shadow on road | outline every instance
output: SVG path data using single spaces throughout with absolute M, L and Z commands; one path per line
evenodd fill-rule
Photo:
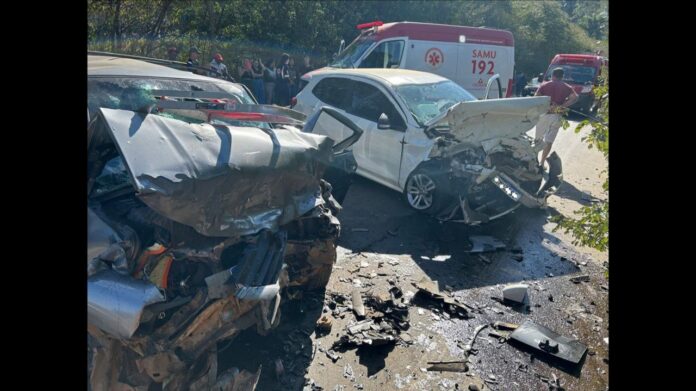
M 584 206 L 590 205 L 594 201 L 599 200 L 590 194 L 582 191 L 578 189 L 569 182 L 564 182 L 560 187 L 555 195 L 562 198 L 574 201 Z
M 365 252 L 410 256 L 429 278 L 440 282 L 440 286 L 449 285 L 455 290 L 544 278 L 550 273 L 556 276 L 578 272 L 574 263 L 552 261 L 557 255 L 552 247 L 561 242 L 557 238 L 544 232 L 543 227 L 547 222 L 546 211 L 519 208 L 512 214 L 479 227 L 472 227 L 457 223 L 441 223 L 423 214 L 410 210 L 397 192 L 359 177 L 348 193 L 341 216 L 343 232 L 338 244 L 354 253 Z M 507 244 L 507 250 L 477 254 L 468 253 L 471 247 L 468 237 L 472 235 L 491 235 Z M 519 262 L 511 251 L 513 247 L 521 248 L 523 259 Z

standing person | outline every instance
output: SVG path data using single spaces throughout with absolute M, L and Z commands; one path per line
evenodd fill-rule
M 242 60 L 242 66 L 239 71 L 240 73 L 240 77 L 241 83 L 248 87 L 249 90 L 253 90 L 253 84 L 252 86 L 253 78 L 252 73 L 251 68 L 252 70 L 252 65 L 251 61 L 247 58 Z
M 178 56 L 178 50 L 176 47 L 172 46 L 173 47 L 169 47 L 167 51 L 167 56 L 168 60 L 172 61 L 176 61 Z
M 544 146 L 539 166 L 543 166 L 548 156 L 561 124 L 562 118 L 562 114 L 573 104 L 578 100 L 578 95 L 571 86 L 562 81 L 564 74 L 563 68 L 557 68 L 552 71 L 552 80 L 541 84 L 534 96 L 549 96 L 551 99 L 549 110 L 546 114 L 542 114 L 535 128 L 535 140 L 538 142 L 543 140 Z
M 288 64 L 288 69 L 289 77 L 288 81 L 289 87 L 289 100 L 297 94 L 297 70 L 295 67 L 295 63 L 294 58 L 290 57 Z
M 313 66 L 311 64 L 311 60 L 309 56 L 304 56 L 303 59 L 303 64 L 299 67 L 297 75 L 298 79 L 305 74 L 313 70 Z
M 276 98 L 279 106 L 288 106 L 290 102 L 290 86 L 289 81 L 290 77 L 289 72 L 289 63 L 290 57 L 286 52 L 281 57 L 280 62 L 280 66 L 276 70 Z
M 209 72 L 209 76 L 214 77 L 228 79 L 229 77 L 228 71 L 226 65 L 222 62 L 224 61 L 223 57 L 220 53 L 216 53 L 213 57 L 212 61 L 210 62 L 209 66 L 212 72 Z
M 253 80 L 252 81 L 252 91 L 254 95 L 257 99 L 260 104 L 266 104 L 266 101 L 264 87 L 264 68 L 263 64 L 260 59 L 256 58 L 253 63 L 251 70 Z
M 188 65 L 190 71 L 197 73 L 194 68 L 199 66 L 199 62 L 198 60 L 199 56 L 199 52 L 197 48 L 196 47 L 192 47 L 189 52 L 189 57 L 187 61 L 187 67 Z
M 518 76 L 516 87 L 516 95 L 518 96 L 522 96 L 525 87 L 527 83 L 527 79 L 525 74 L 523 73 L 525 72 L 521 72 Z
M 263 73 L 264 88 L 265 92 L 266 104 L 274 104 L 275 83 L 276 69 L 276 64 L 274 59 L 268 59 L 265 65 Z

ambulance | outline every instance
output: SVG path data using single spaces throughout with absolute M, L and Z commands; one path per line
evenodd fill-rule
M 551 80 L 551 76 L 554 69 L 561 67 L 564 71 L 563 81 L 572 86 L 580 98 L 569 108 L 586 114 L 596 111 L 596 101 L 593 91 L 593 87 L 599 84 L 599 78 L 601 75 L 603 65 L 608 68 L 608 58 L 597 55 L 589 54 L 556 54 L 552 60 L 544 76 L 545 81 Z
M 489 96 L 488 98 L 510 97 L 512 93 L 514 62 L 514 40 L 511 32 L 503 30 L 428 23 L 404 22 L 386 23 L 377 21 L 358 25 L 359 36 L 345 48 L 341 46 L 337 55 L 327 68 L 394 68 L 415 70 L 429 72 L 448 78 L 461 86 L 479 99 L 484 99 L 488 80 L 496 74 L 500 75 L 500 83 L 502 87 L 502 96 Z M 302 87 L 311 79 L 312 71 L 302 76 Z

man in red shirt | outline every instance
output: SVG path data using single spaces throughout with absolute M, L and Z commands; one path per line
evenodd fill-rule
M 538 142 L 543 140 L 544 146 L 541 158 L 540 165 L 543 167 L 561 125 L 562 115 L 568 107 L 575 103 L 579 97 L 572 87 L 563 81 L 564 70 L 561 68 L 557 68 L 552 71 L 552 80 L 544 83 L 537 90 L 535 96 L 549 96 L 551 99 L 549 111 L 541 116 L 535 128 L 535 140 Z

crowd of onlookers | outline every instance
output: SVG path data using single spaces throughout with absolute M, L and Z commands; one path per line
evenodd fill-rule
M 304 56 L 302 63 L 297 67 L 294 58 L 287 54 L 283 54 L 278 60 L 271 58 L 264 62 L 258 58 L 254 59 L 244 58 L 238 66 L 231 71 L 237 73 L 234 78 L 220 53 L 216 53 L 209 64 L 201 65 L 199 60 L 200 52 L 194 47 L 189 50 L 187 64 L 194 73 L 201 73 L 203 68 L 207 68 L 207 72 L 202 71 L 210 76 L 241 82 L 250 89 L 260 104 L 274 104 L 282 106 L 290 106 L 290 101 L 299 91 L 300 77 L 306 73 L 314 69 L 309 56 Z M 169 60 L 176 61 L 179 54 L 176 48 L 172 47 L 167 51 Z

